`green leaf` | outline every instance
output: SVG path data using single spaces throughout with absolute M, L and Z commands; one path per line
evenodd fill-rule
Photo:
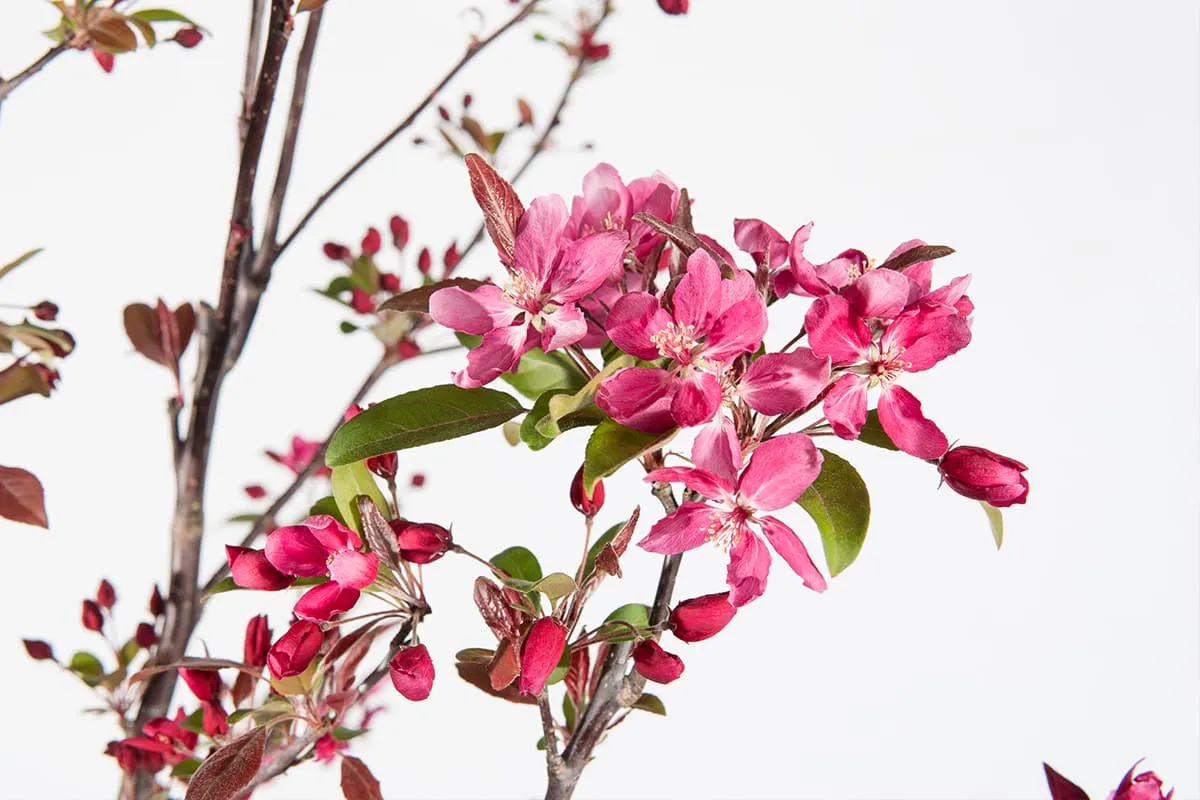
M 570 390 L 564 389 L 546 391 L 538 398 L 533 407 L 525 416 L 521 422 L 520 433 L 521 440 L 533 451 L 543 449 L 561 433 L 574 428 L 597 425 L 606 418 L 605 412 L 593 405 L 589 405 L 578 411 L 566 414 L 557 420 L 553 427 L 555 431 L 553 435 L 543 434 L 542 423 L 550 418 L 550 405 L 553 400 L 561 396 L 571 396 Z
M 69 670 L 75 673 L 88 685 L 94 687 L 99 685 L 104 675 L 104 669 L 98 658 L 90 652 L 80 651 L 73 655 L 67 666 Z
M 1000 549 L 1002 545 L 1004 532 L 1003 516 L 1001 510 L 991 505 L 985 501 L 980 501 L 980 503 L 986 513 L 996 547 Z
M 577 709 L 569 694 L 565 693 L 563 697 L 562 706 L 565 724 L 568 730 L 574 730 L 576 725 L 577 717 Z
M 42 252 L 43 248 L 36 248 L 26 252 L 18 257 L 14 260 L 0 267 L 0 278 L 2 278 L 7 274 L 33 257 Z
M 343 727 L 335 727 L 330 733 L 335 740 L 342 741 L 348 741 L 362 735 L 368 731 L 351 729 Z
M 660 698 L 655 695 L 644 692 L 632 707 L 636 709 L 644 710 L 657 715 L 666 716 L 666 711 L 665 706 Z
M 227 720 L 228 724 L 232 726 L 254 713 L 256 709 L 250 708 L 242 708 L 234 711 L 229 714 Z
M 616 621 L 623 621 L 639 629 L 644 629 L 650 627 L 650 621 L 649 617 L 650 609 L 648 605 L 637 603 L 630 603 L 617 608 L 606 617 L 605 623 Z M 630 633 L 611 637 L 607 641 L 614 642 L 629 641 L 635 637 Z M 623 625 L 621 630 L 625 630 Z
M 571 395 L 551 397 L 548 402 L 548 414 L 537 422 L 537 432 L 546 437 L 553 438 L 561 434 L 563 420 L 568 417 L 582 415 L 593 424 L 597 424 L 608 416 L 602 410 L 595 406 L 595 397 L 602 382 L 615 373 L 637 362 L 630 356 L 624 356 L 608 364 L 583 387 Z
M 331 495 L 319 499 L 311 506 L 308 515 L 313 516 L 325 515 L 332 516 L 345 526 L 347 524 L 344 518 L 335 498 Z
M 189 777 L 194 774 L 201 764 L 201 760 L 193 758 L 187 759 L 175 765 L 172 769 L 170 775 L 173 777 Z M 232 714 L 230 717 L 230 724 L 232 724 Z
M 334 435 L 326 454 L 326 463 L 332 467 L 353 463 L 370 457 L 464 436 L 499 426 L 526 410 L 511 395 L 487 388 L 463 389 L 453 385 L 443 385 L 413 391 L 390 398 L 370 407 L 343 424 Z
M 355 332 L 358 330 L 358 326 L 348 321 L 343 321 L 339 323 L 339 329 L 342 334 L 350 334 Z
M 513 578 L 534 584 L 541 580 L 543 576 L 541 567 L 535 555 L 525 547 L 513 545 L 490 559 L 490 563 L 498 569 L 502 570 Z
M 127 18 L 141 33 L 148 47 L 153 48 L 157 42 L 157 36 L 152 26 L 148 21 L 140 19 L 135 16 L 128 16 Z
M 359 495 L 367 495 L 379 509 L 384 510 L 390 507 L 364 462 L 358 462 L 336 466 L 332 468 L 330 479 L 333 495 L 343 520 L 357 531 L 361 533 L 362 527 L 356 500 Z
M 867 444 L 877 447 L 894 451 L 899 451 L 899 447 L 893 442 L 883 428 L 876 410 L 872 409 L 868 414 L 866 422 L 862 427 L 859 434 L 859 440 Z
M 552 602 L 569 595 L 577 589 L 574 579 L 562 572 L 555 572 L 546 576 L 534 584 L 531 589 L 543 594 Z
M 126 15 L 126 16 L 150 22 L 178 22 L 195 27 L 199 27 L 192 20 L 180 13 L 169 9 L 146 9 L 136 11 Z
M 332 299 L 340 301 L 340 294 L 351 291 L 352 285 L 349 277 L 342 275 L 332 279 L 327 288 L 323 290 L 317 289 L 317 293 Z
M 123 645 L 118 654 L 119 662 L 121 666 L 125 666 L 129 665 L 141 649 L 135 638 L 131 638 Z
M 865 483 L 852 465 L 840 456 L 822 449 L 824 459 L 819 476 L 796 502 L 808 512 L 818 526 L 831 578 L 837 576 L 856 559 L 863 545 L 870 517 L 870 500 Z
M 597 426 L 586 446 L 584 465 L 584 481 L 586 490 L 590 493 L 598 479 L 612 475 L 624 465 L 645 453 L 660 448 L 678 432 L 674 428 L 662 433 L 648 433 L 626 427 L 610 419 L 606 419 Z
M 226 577 L 217 583 L 205 596 L 207 598 L 219 594 L 231 591 L 241 591 L 246 589 L 239 586 L 233 581 L 232 577 Z M 330 580 L 325 576 L 318 577 L 305 577 L 296 579 L 290 588 L 300 588 L 314 586 L 322 584 Z

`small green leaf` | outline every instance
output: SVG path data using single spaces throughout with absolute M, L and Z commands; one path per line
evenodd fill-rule
M 141 649 L 135 638 L 131 638 L 121 648 L 118 655 L 120 665 L 125 666 L 129 665 Z
M 565 679 L 570 667 L 571 652 L 569 647 L 564 647 L 562 655 L 558 664 L 547 678 L 546 685 L 551 685 L 559 682 Z
M 636 603 L 630 603 L 617 608 L 606 617 L 605 622 L 622 621 L 639 629 L 649 628 L 650 623 L 649 617 L 650 609 L 648 605 Z M 614 642 L 629 641 L 634 638 L 631 632 L 610 637 L 607 641 Z M 625 630 L 623 625 L 620 630 Z
M 542 570 L 537 558 L 530 550 L 521 546 L 513 546 L 503 551 L 490 559 L 490 563 L 498 569 L 502 570 L 513 578 L 534 584 L 543 578 Z
M 1002 545 L 1004 532 L 1004 527 L 1003 518 L 1001 510 L 984 501 L 980 501 L 981 505 L 986 513 L 996 547 L 1000 549 Z
M 862 427 L 859 434 L 859 440 L 867 444 L 877 447 L 894 451 L 899 451 L 899 447 L 893 442 L 883 428 L 876 410 L 872 409 L 868 414 L 866 422 Z
M 351 291 L 352 285 L 349 277 L 342 275 L 332 279 L 326 289 L 322 290 L 318 289 L 317 293 L 335 300 L 340 300 L 340 294 Z
M 201 760 L 193 758 L 187 759 L 175 765 L 172 769 L 170 775 L 173 777 L 189 777 L 194 774 L 201 764 Z M 229 719 L 232 725 L 232 714 Z
M 588 441 L 585 452 L 584 471 L 585 488 L 590 492 L 598 479 L 612 475 L 624 465 L 647 452 L 661 448 L 676 434 L 677 428 L 661 433 L 649 433 L 626 427 L 609 418 L 599 424 Z
M 192 20 L 180 13 L 169 9 L 145 9 L 132 12 L 126 16 L 150 22 L 178 22 L 195 27 L 199 27 Z
M 355 332 L 358 330 L 358 326 L 348 321 L 343 321 L 339 323 L 339 329 L 342 334 L 350 334 Z
M 330 733 L 335 740 L 342 741 L 349 741 L 368 732 L 364 730 L 359 730 L 342 727 L 335 727 Z
M 227 721 L 230 726 L 236 725 L 237 723 L 254 713 L 255 709 L 251 708 L 242 708 L 234 711 L 228 715 Z
M 330 479 L 332 491 L 342 518 L 351 527 L 360 532 L 362 528 L 356 501 L 358 495 L 367 495 L 379 509 L 386 509 L 390 507 L 364 462 L 358 462 L 336 466 L 332 468 Z
M 135 16 L 128 16 L 127 18 L 140 32 L 149 48 L 153 48 L 157 42 L 157 37 L 152 26 L 148 21 L 140 19 Z
M 42 252 L 43 248 L 36 248 L 26 252 L 7 264 L 0 266 L 0 278 L 2 278 L 7 274 L 33 257 Z
M 822 449 L 824 459 L 819 476 L 796 502 L 811 516 L 819 529 L 831 578 L 837 576 L 856 559 L 862 547 L 867 531 L 870 514 L 870 501 L 865 483 L 852 465 L 840 456 Z
M 563 697 L 562 706 L 565 721 L 567 729 L 574 731 L 577 718 L 577 709 L 569 694 L 565 693 Z
M 501 425 L 526 410 L 512 396 L 489 388 L 463 389 L 453 385 L 444 385 L 413 391 L 390 398 L 365 410 L 342 425 L 335 434 L 326 453 L 326 464 L 337 466 L 396 451 L 465 436 Z
M 560 598 L 565 597 L 576 591 L 577 587 L 573 578 L 561 572 L 555 572 L 546 576 L 534 584 L 531 589 L 545 595 L 552 603 Z
M 666 716 L 666 711 L 665 706 L 660 698 L 655 695 L 644 692 L 632 707 L 637 709 L 644 710 L 657 715 Z
M 343 517 L 340 509 L 335 498 L 331 495 L 319 499 L 312 505 L 309 511 L 309 516 L 327 515 L 336 518 L 341 524 L 346 525 L 346 521 Z
M 99 685 L 104 675 L 104 669 L 98 658 L 90 652 L 81 651 L 74 654 L 66 667 L 78 675 L 86 684 L 93 687 Z

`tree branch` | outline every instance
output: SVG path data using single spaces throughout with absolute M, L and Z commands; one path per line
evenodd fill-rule
M 284 252 L 330 198 L 355 174 L 397 137 L 411 126 L 419 115 L 429 106 L 446 86 L 473 58 L 528 16 L 541 0 L 527 0 L 511 18 L 486 38 L 473 42 L 459 60 L 405 118 L 343 173 L 309 208 L 271 256 L 272 260 Z
M 48 49 L 44 54 L 11 78 L 7 79 L 0 78 L 0 104 L 19 86 L 42 70 L 52 61 L 60 55 L 70 49 L 69 43 L 64 41 Z

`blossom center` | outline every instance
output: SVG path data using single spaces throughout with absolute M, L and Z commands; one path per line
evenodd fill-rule
M 868 257 L 864 261 L 854 258 L 849 259 L 847 270 L 848 284 L 855 281 L 867 272 L 875 268 L 875 259 Z
M 709 519 L 704 529 L 705 541 L 710 542 L 726 553 L 740 542 L 745 530 L 745 524 L 753 515 L 753 510 L 734 503 L 728 503 L 730 510 L 714 510 Z
M 879 345 L 873 344 L 870 349 L 868 356 L 870 370 L 868 374 L 872 386 L 878 384 L 886 387 L 895 382 L 901 374 L 912 368 L 912 362 L 900 358 L 905 351 L 905 347 L 897 347 L 882 352 Z
M 657 348 L 660 355 L 671 359 L 682 364 L 690 364 L 698 347 L 695 325 L 690 324 L 684 325 L 674 322 L 667 324 L 664 328 L 651 336 L 650 340 Z
M 540 288 L 525 272 L 516 271 L 503 290 L 503 295 L 506 300 L 513 305 L 535 315 L 540 313 L 543 309 L 543 299 L 540 292 Z

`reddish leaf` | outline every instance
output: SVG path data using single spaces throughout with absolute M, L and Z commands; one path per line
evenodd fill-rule
M 516 647 L 507 639 L 500 643 L 487 669 L 491 688 L 496 691 L 504 690 L 512 684 L 520 674 L 520 664 Z
M 51 392 L 51 388 L 46 378 L 36 366 L 29 364 L 14 364 L 0 371 L 0 404 L 10 401 L 29 394 L 38 394 L 48 397 Z
M 589 680 L 590 670 L 590 659 L 587 647 L 581 647 L 571 651 L 570 666 L 564 681 L 567 693 L 577 708 L 582 705 Z
M 171 364 L 164 353 L 159 332 L 158 317 L 154 309 L 143 303 L 135 303 L 127 306 L 123 314 L 126 333 L 135 350 L 151 360 L 169 368 Z
M 0 466 L 0 516 L 18 522 L 45 528 L 49 527 L 45 509 L 43 488 L 36 476 L 24 469 Z
M 622 574 L 619 563 L 619 559 L 624 553 L 630 542 L 640 515 L 640 506 L 635 508 L 629 519 L 609 544 L 605 545 L 597 556 L 595 562 L 597 570 L 613 575 L 619 578 Z
M 268 728 L 258 727 L 221 748 L 207 757 L 192 776 L 185 795 L 185 800 L 232 800 L 255 777 L 263 758 L 267 738 Z
M 528 126 L 534 124 L 533 110 L 529 103 L 523 98 L 518 98 L 517 102 L 519 118 L 519 126 Z
M 195 328 L 196 314 L 190 303 L 183 303 L 174 310 L 174 318 L 177 331 L 179 347 L 178 351 L 181 357 L 187 348 Z
M 516 230 L 519 221 L 524 212 L 524 208 L 513 187 L 482 158 L 469 153 L 465 158 L 470 178 L 471 189 L 478 204 L 483 212 L 486 228 L 499 253 L 502 263 L 512 265 Z
M 880 264 L 877 268 L 882 269 L 902 270 L 918 262 L 935 260 L 952 254 L 956 251 L 948 246 L 934 245 L 924 245 L 912 248 Z
M 496 637 L 502 641 L 519 641 L 519 623 L 515 613 L 499 587 L 487 578 L 478 577 L 475 582 L 473 594 L 475 602 L 485 622 Z
M 384 564 L 394 571 L 400 570 L 396 535 L 385 519 L 372 499 L 366 495 L 359 495 L 356 499 L 362 525 L 362 532 L 370 548 Z
M 86 32 L 91 39 L 109 52 L 116 53 L 131 51 L 137 49 L 137 39 L 133 30 L 123 16 L 107 9 L 97 9 L 89 16 Z
M 472 291 L 487 282 L 468 278 L 450 278 L 398 294 L 383 303 L 379 309 L 406 312 L 428 313 L 429 307 L 429 300 L 432 294 L 440 289 L 456 286 L 468 291 Z
M 461 678 L 482 691 L 494 697 L 518 704 L 536 705 L 536 698 L 531 696 L 524 696 L 519 694 L 515 682 L 502 690 L 494 690 L 491 686 L 486 665 L 463 662 L 457 662 L 456 669 Z
M 469 116 L 464 116 L 460 123 L 462 128 L 472 139 L 477 146 L 482 150 L 490 152 L 488 135 L 477 120 Z
M 1057 772 L 1047 764 L 1043 764 L 1052 800 L 1089 800 L 1088 795 L 1080 788 Z
M 352 756 L 343 756 L 341 766 L 341 789 L 346 800 L 383 800 L 379 782 L 361 760 Z

